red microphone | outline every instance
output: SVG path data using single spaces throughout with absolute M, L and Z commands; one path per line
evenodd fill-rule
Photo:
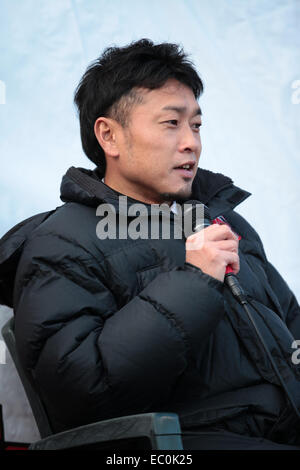
M 193 232 L 199 231 L 212 224 L 217 224 L 221 225 L 226 224 L 232 230 L 225 218 L 221 215 L 212 220 L 209 214 L 209 210 L 207 206 L 196 200 L 190 200 L 185 208 L 184 213 L 184 217 L 192 216 L 192 228 Z M 233 294 L 241 304 L 247 303 L 246 297 L 244 292 L 237 279 L 234 273 L 231 265 L 229 264 L 226 268 L 224 282 L 226 284 Z M 201 220 L 197 221 L 197 213 L 196 209 L 198 205 L 203 207 L 202 216 Z M 240 235 L 236 234 L 239 240 L 242 239 Z M 187 232 L 186 237 L 189 235 Z
M 232 230 L 230 226 L 224 217 L 221 215 L 212 220 L 212 224 L 226 225 Z M 233 270 L 231 264 L 227 265 L 225 273 L 225 276 L 232 273 L 233 275 Z M 233 232 L 238 238 L 238 240 L 241 240 L 241 236 L 239 235 L 235 232 Z
M 243 304 L 247 303 L 246 297 L 244 292 L 237 279 L 234 273 L 231 265 L 230 264 L 226 266 L 224 281 L 226 284 L 230 289 L 232 293 L 237 299 L 241 304 Z M 223 216 L 220 216 L 212 220 L 212 224 L 217 224 L 221 225 L 225 224 L 228 225 L 231 230 L 232 230 L 230 226 L 226 220 Z M 241 240 L 241 236 L 234 232 L 235 234 L 238 238 L 238 240 Z

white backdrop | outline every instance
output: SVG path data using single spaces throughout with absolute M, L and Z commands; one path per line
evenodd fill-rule
M 0 236 L 22 219 L 60 205 L 59 188 L 62 175 L 71 165 L 93 168 L 82 152 L 79 134 L 79 126 L 72 100 L 74 90 L 86 68 L 108 45 L 123 45 L 146 36 L 156 42 L 167 41 L 180 43 L 190 55 L 205 84 L 205 91 L 200 101 L 203 114 L 201 167 L 230 176 L 238 186 L 254 194 L 237 209 L 250 221 L 260 234 L 270 261 L 278 268 L 300 301 L 300 265 L 298 247 L 300 223 L 299 179 L 300 173 L 300 0 L 294 0 L 126 0 L 31 0 L 0 0 L 0 155 L 1 161 L 0 184 Z M 6 365 L 0 365 L 0 402 L 4 407 L 6 439 L 31 441 L 38 436 L 9 359 Z M 0 325 L 11 312 L 7 309 L 0 308 Z

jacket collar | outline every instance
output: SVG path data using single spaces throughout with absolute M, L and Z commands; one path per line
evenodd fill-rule
M 71 167 L 63 177 L 61 185 L 61 200 L 64 202 L 77 202 L 94 207 L 96 207 L 101 203 L 109 203 L 115 206 L 118 212 L 119 198 L 122 194 L 114 190 L 101 181 L 105 174 L 98 168 L 93 170 Z M 192 194 L 191 199 L 198 200 L 209 207 L 211 216 L 215 217 L 232 209 L 252 194 L 237 187 L 230 178 L 220 173 L 216 173 L 204 169 L 198 168 L 192 187 Z M 140 202 L 127 196 L 127 205 Z M 151 204 L 144 204 L 150 208 Z

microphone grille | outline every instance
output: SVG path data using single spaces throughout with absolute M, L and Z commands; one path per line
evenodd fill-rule
M 188 213 L 189 211 L 193 211 L 194 214 L 197 206 L 202 206 L 203 208 L 204 214 L 204 218 L 209 220 L 212 221 L 211 217 L 210 216 L 209 209 L 205 204 L 198 200 L 189 200 L 184 202 L 183 207 L 184 213 Z
M 183 205 L 183 214 L 185 222 L 184 225 L 187 226 L 189 225 L 189 220 L 191 220 L 191 231 L 189 228 L 186 230 L 186 237 L 192 233 L 196 232 L 210 225 L 211 225 L 212 221 L 210 216 L 208 207 L 204 204 L 197 200 L 187 200 Z

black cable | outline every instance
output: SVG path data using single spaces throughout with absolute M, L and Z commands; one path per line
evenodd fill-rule
M 253 326 L 258 338 L 264 349 L 269 359 L 274 371 L 288 398 L 297 416 L 300 421 L 300 414 L 286 386 L 282 377 L 260 332 L 250 311 L 249 306 L 250 305 L 243 290 L 236 277 L 232 272 L 230 272 L 225 274 L 224 282 L 229 288 L 233 295 L 243 307 L 250 321 Z M 211 225 L 212 221 L 210 216 L 208 207 L 196 200 L 189 200 L 183 216 L 192 218 L 192 233 L 198 232 L 203 229 Z M 200 205 L 202 210 L 202 211 L 199 210 L 201 216 L 197 218 L 196 207 Z M 187 238 L 189 234 L 184 231 L 184 237 Z
M 279 371 L 276 364 L 273 359 L 271 354 L 257 326 L 249 308 L 249 303 L 244 292 L 239 283 L 235 275 L 229 272 L 225 277 L 224 281 L 227 285 L 234 296 L 243 307 L 249 319 L 252 324 L 259 339 L 270 361 L 275 373 L 277 376 L 297 416 L 300 421 L 300 414 L 298 409 L 294 402 L 294 401 L 289 392 Z

